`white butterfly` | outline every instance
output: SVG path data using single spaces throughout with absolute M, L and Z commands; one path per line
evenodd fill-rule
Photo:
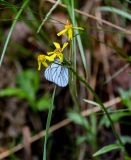
M 44 75 L 47 80 L 52 82 L 56 84 L 61 87 L 63 87 L 67 86 L 67 85 L 69 81 L 69 77 L 68 68 L 65 67 L 61 65 L 62 64 L 58 61 L 60 60 L 55 60 L 55 63 L 53 63 L 47 68 L 46 69 L 44 73 Z

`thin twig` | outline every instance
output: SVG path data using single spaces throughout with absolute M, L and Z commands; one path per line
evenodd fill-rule
M 113 80 L 115 78 L 126 69 L 131 65 L 128 63 L 126 64 L 112 75 L 109 79 L 108 78 L 104 84 L 106 84 Z
M 46 15 L 39 27 L 37 31 L 37 33 L 39 33 L 42 27 L 48 18 L 57 6 L 59 4 L 60 0 L 59 0 L 55 1 L 55 2 L 53 6 Z
M 19 151 L 24 148 L 24 145 L 22 144 L 20 144 L 16 146 L 11 149 L 8 150 L 0 154 L 0 159 L 3 159 L 7 157 L 11 154 L 16 152 Z M 51 133 L 71 123 L 72 121 L 69 119 L 67 118 L 58 123 L 50 127 L 49 132 L 50 133 Z M 99 112 L 101 110 L 100 107 L 94 107 L 91 109 L 85 110 L 81 112 L 82 116 L 88 116 L 92 113 L 95 112 Z M 44 137 L 42 136 L 45 136 L 46 132 L 46 131 L 44 130 L 40 132 L 36 135 L 30 138 L 30 143 L 32 143 Z M 119 97 L 116 98 L 105 103 L 104 104 L 105 107 L 108 108 L 114 105 L 115 104 L 119 103 L 121 102 L 121 98 Z
M 128 30 L 114 24 L 103 19 L 101 19 L 95 16 L 85 12 L 81 11 L 77 9 L 75 9 L 75 12 L 87 17 L 102 23 L 116 29 L 125 33 L 126 34 L 131 35 L 131 31 Z M 54 0 L 45 0 L 51 3 L 55 4 L 57 2 Z M 67 8 L 67 6 L 63 4 L 58 4 L 62 7 L 65 8 Z

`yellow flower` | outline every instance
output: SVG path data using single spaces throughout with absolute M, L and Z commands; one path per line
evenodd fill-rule
M 67 33 L 68 39 L 68 40 L 72 40 L 73 36 L 73 29 L 82 30 L 84 30 L 84 28 L 80 27 L 74 27 L 67 19 L 67 21 L 66 25 L 65 25 L 63 30 L 58 33 L 57 32 L 57 36 L 65 35 L 65 33 Z
M 56 48 L 53 52 L 47 52 L 48 55 L 52 55 L 50 56 L 46 56 L 46 58 L 47 60 L 52 62 L 53 61 L 57 58 L 59 58 L 60 62 L 63 62 L 63 53 L 62 53 L 65 48 L 68 44 L 68 42 L 66 42 L 64 43 L 62 49 L 59 43 L 55 42 L 53 42 L 53 43 Z
M 38 63 L 38 70 L 41 70 L 41 64 L 43 64 L 43 66 L 47 68 L 48 66 L 48 65 L 46 61 L 46 55 L 40 54 L 37 59 Z
M 53 43 L 56 48 L 53 52 L 47 52 L 47 55 L 42 54 L 38 55 L 37 62 L 38 60 L 38 70 L 41 70 L 41 65 L 43 65 L 46 69 L 48 66 L 48 65 L 47 61 L 52 62 L 57 58 L 59 58 L 60 62 L 63 62 L 63 53 L 62 53 L 65 48 L 68 44 L 68 42 L 66 42 L 64 43 L 62 49 L 59 43 L 55 42 Z

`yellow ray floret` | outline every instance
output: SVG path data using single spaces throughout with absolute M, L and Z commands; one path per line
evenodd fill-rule
M 48 66 L 47 62 L 45 61 L 47 60 L 45 55 L 41 54 L 40 54 L 37 59 L 38 63 L 38 70 L 41 70 L 41 65 L 42 65 L 47 68 Z
M 65 25 L 63 30 L 58 33 L 57 32 L 57 36 L 65 35 L 67 32 L 68 40 L 72 40 L 73 36 L 73 30 L 75 29 L 80 30 L 84 30 L 84 28 L 80 27 L 74 27 L 67 19 L 67 23 Z

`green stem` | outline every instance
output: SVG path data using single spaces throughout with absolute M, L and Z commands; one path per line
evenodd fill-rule
M 52 95 L 52 103 L 50 108 L 49 109 L 47 120 L 46 127 L 45 139 L 44 144 L 43 156 L 43 160 L 46 160 L 46 149 L 48 137 L 48 134 L 51 121 L 52 113 L 54 106 L 54 100 L 56 89 L 56 84 Z
M 71 95 L 74 103 L 77 108 L 75 109 L 79 110 L 80 107 L 79 102 L 77 95 L 76 79 L 76 78 L 72 72 L 70 70 L 70 74 L 69 72 L 70 76 L 69 86 Z M 70 50 L 69 61 L 70 59 L 73 63 L 72 64 L 72 67 L 75 71 L 76 69 L 76 63 L 74 63 L 76 61 L 77 60 L 73 57 L 76 57 L 74 55 L 75 53 L 76 55 L 75 50 L 73 46 L 74 46 L 73 39 L 70 44 Z
M 101 108 L 105 113 L 107 117 L 110 122 L 111 127 L 116 138 L 121 146 L 124 147 L 124 145 L 119 136 L 116 132 L 115 129 L 114 125 L 110 116 L 108 112 L 103 104 L 98 96 L 92 88 L 86 81 L 87 80 L 85 80 L 80 76 L 71 68 L 70 67 L 71 70 L 81 82 L 85 84 L 85 85 L 92 93 L 96 99 L 99 104 Z
M 16 15 L 14 19 L 10 30 L 6 40 L 5 43 L 1 56 L 0 61 L 0 66 L 1 66 L 5 53 L 10 39 L 15 26 L 17 21 L 18 21 L 18 19 L 23 11 L 24 9 L 27 5 L 29 1 L 30 0 L 25 0 L 25 1 Z

